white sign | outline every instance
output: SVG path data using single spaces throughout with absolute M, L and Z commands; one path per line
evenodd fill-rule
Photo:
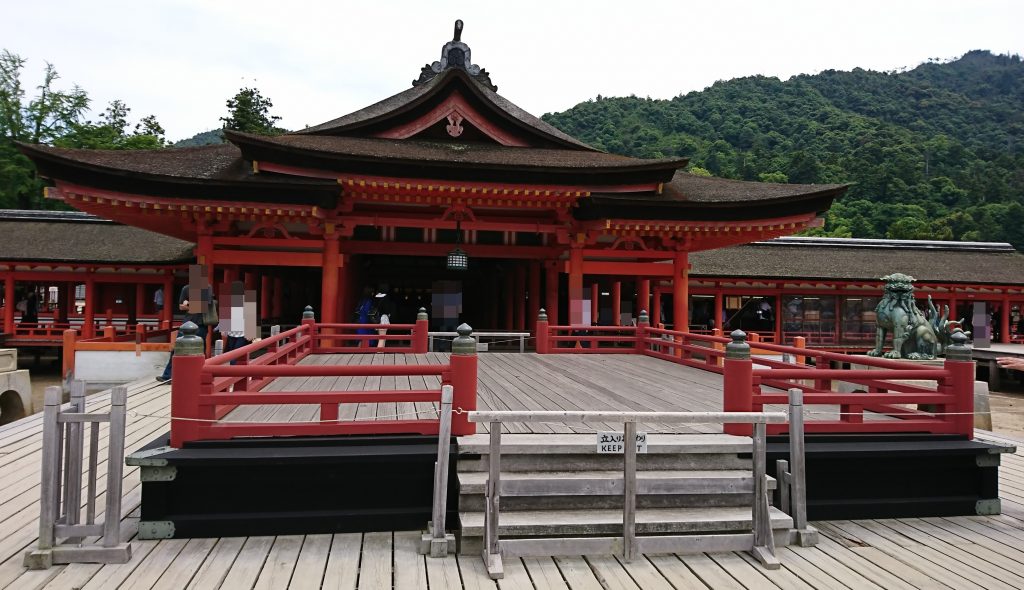
M 598 432 L 596 441 L 597 443 L 597 453 L 602 454 L 624 454 L 624 432 Z M 636 443 L 637 453 L 647 453 L 647 432 L 636 432 Z

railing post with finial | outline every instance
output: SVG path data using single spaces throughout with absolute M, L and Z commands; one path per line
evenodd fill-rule
M 310 353 L 315 353 L 319 352 L 318 332 L 315 320 L 315 315 L 312 306 L 308 305 L 303 310 L 301 324 L 308 327 L 307 335 L 309 339 L 307 346 L 299 347 L 303 350 L 297 355 L 300 359 Z
M 472 335 L 472 328 L 464 323 L 457 327 L 458 336 L 453 340 L 450 358 L 450 382 L 454 390 L 453 403 L 456 413 L 452 420 L 452 434 L 458 436 L 473 434 L 476 432 L 476 424 L 468 421 L 467 412 L 475 411 L 477 407 L 477 341 Z
M 188 320 L 180 328 L 181 337 L 176 340 L 172 359 L 171 424 L 171 446 L 180 449 L 185 442 L 200 439 L 200 423 L 194 419 L 213 419 L 213 408 L 209 406 L 201 406 L 199 398 L 203 391 L 203 368 L 206 360 L 204 353 L 205 341 L 197 335 L 198 325 Z
M 417 313 L 412 343 L 413 353 L 418 354 L 424 354 L 428 352 L 428 344 L 429 318 L 425 308 L 421 307 Z
M 723 407 L 724 412 L 748 412 L 752 411 L 753 380 L 750 347 L 746 342 L 746 333 L 740 330 L 735 330 L 730 335 L 732 341 L 726 345 L 726 351 L 723 363 L 723 388 L 724 392 Z M 728 423 L 723 425 L 724 432 L 728 434 L 747 436 L 751 435 L 752 430 L 750 424 L 732 424 Z
M 944 368 L 949 371 L 951 375 L 946 393 L 951 393 L 954 397 L 955 401 L 952 407 L 946 406 L 946 411 L 953 414 L 946 417 L 952 423 L 954 432 L 965 436 L 969 439 L 973 439 L 974 433 L 974 397 L 975 363 L 972 359 L 972 350 L 967 344 L 968 338 L 962 330 L 956 329 L 950 337 L 953 343 L 945 348 L 945 355 Z
M 637 354 L 644 354 L 647 349 L 646 339 L 647 337 L 647 330 L 650 326 L 650 321 L 648 313 L 646 310 L 641 310 L 638 318 L 635 337 L 635 346 Z
M 538 354 L 545 354 L 549 353 L 549 319 L 545 308 L 541 308 L 538 313 L 536 324 L 535 343 L 535 349 Z

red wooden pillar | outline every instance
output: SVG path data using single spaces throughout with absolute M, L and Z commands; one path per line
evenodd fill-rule
M 538 316 L 539 311 L 542 306 L 541 281 L 541 265 L 540 261 L 531 261 L 529 264 L 529 315 L 526 323 L 529 324 L 536 321 Z
M 260 278 L 259 311 L 260 320 L 270 317 L 271 310 L 272 288 L 272 281 L 271 277 L 263 273 Z
M 570 251 L 569 278 L 568 284 L 569 308 L 569 325 L 580 325 L 583 321 L 584 298 L 583 281 L 583 252 L 581 248 L 573 247 Z
M 351 318 L 354 307 L 350 303 L 349 255 L 341 253 L 339 259 L 338 282 L 339 280 L 337 310 L 339 322 L 345 322 L 347 318 Z
M 526 294 L 526 267 L 521 262 L 516 265 L 514 298 L 515 302 L 515 311 L 516 315 L 515 326 L 515 331 L 525 331 L 526 327 L 526 313 L 527 309 Z
M 95 313 L 96 285 L 95 281 L 90 275 L 85 282 L 85 297 L 84 314 L 82 328 L 82 338 L 87 339 L 95 337 Z
M 1001 303 L 1000 322 L 1000 343 L 1007 344 L 1011 342 L 1010 325 L 1010 318 L 1011 304 L 1008 297 L 1004 297 Z
M 332 232 L 325 236 L 324 243 L 322 274 L 322 289 L 320 319 L 321 323 L 338 323 L 337 308 L 339 276 L 339 243 L 338 236 Z
M 723 364 L 723 412 L 748 412 L 753 411 L 753 389 L 752 362 L 750 356 L 750 347 L 742 340 L 735 340 L 726 346 L 726 354 Z M 722 430 L 727 434 L 743 436 L 750 436 L 752 431 L 752 425 L 745 424 L 725 423 Z
M 612 299 L 612 312 L 611 325 L 617 326 L 621 325 L 621 281 L 614 281 L 612 285 L 611 295 Z
M 9 272 L 5 274 L 4 284 L 4 333 L 11 334 L 14 332 L 14 313 L 16 304 L 15 297 L 15 282 L 13 272 Z
M 595 282 L 592 283 L 591 288 L 591 325 L 597 325 L 599 317 L 599 304 L 600 286 L 599 281 L 595 276 Z
M 559 325 L 558 316 L 559 298 L 558 300 L 559 275 L 556 261 L 549 261 L 546 263 L 545 290 L 546 294 L 545 303 L 545 307 L 550 325 Z
M 724 335 L 726 328 L 724 320 L 724 297 L 720 285 L 716 287 L 716 291 L 714 297 L 714 326 L 722 330 Z
M 652 326 L 660 328 L 663 327 L 661 322 L 662 310 L 662 288 L 657 284 L 654 289 L 651 313 L 650 314 Z
M 271 304 L 271 316 L 276 319 L 280 319 L 282 315 L 283 297 L 283 280 L 279 277 L 273 277 L 273 298 Z
M 514 302 L 515 272 L 510 268 L 506 270 L 504 280 L 504 308 L 503 329 L 509 331 L 514 330 Z
M 163 307 L 160 313 L 161 324 L 166 321 L 170 326 L 173 316 L 173 311 L 177 305 L 177 293 L 174 292 L 173 275 L 168 273 L 165 277 L 162 287 L 163 295 Z
M 134 318 L 135 322 L 138 322 L 141 317 L 145 314 L 146 290 L 144 284 L 139 283 L 135 285 Z
M 680 251 L 675 253 L 673 269 L 673 321 L 675 330 L 680 331 L 687 332 L 689 327 L 688 324 L 688 253 Z
M 657 317 L 651 314 L 650 301 L 651 289 L 650 279 L 639 279 L 638 284 L 637 306 L 634 312 L 638 319 L 641 312 L 647 311 L 652 319 L 652 323 L 657 324 Z
M 253 271 L 246 271 L 242 273 L 243 277 L 244 290 L 250 290 L 255 291 L 257 287 L 257 274 Z

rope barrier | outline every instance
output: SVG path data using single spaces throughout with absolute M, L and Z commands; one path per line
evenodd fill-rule
M 377 415 L 372 417 L 324 420 L 294 421 L 288 423 L 307 423 L 312 424 L 330 422 L 350 422 L 371 421 L 409 416 L 429 415 L 435 418 L 439 417 L 439 412 L 435 407 L 430 410 L 421 410 L 410 412 Z M 243 424 L 265 424 L 268 422 L 254 421 L 224 421 L 220 419 L 209 419 L 178 417 L 168 415 L 148 414 L 135 411 L 126 412 L 133 417 L 156 418 L 192 422 Z M 922 412 L 932 416 L 997 415 L 1012 414 L 1024 414 L 1024 409 L 995 412 Z M 853 416 L 866 415 L 887 416 L 888 414 L 880 412 L 833 412 L 811 411 L 805 410 L 803 415 L 842 416 Z M 565 425 L 561 422 L 530 421 L 532 423 L 554 425 Z M 458 415 L 469 413 L 461 408 L 456 408 L 451 411 Z M 691 424 L 721 424 L 720 420 L 707 422 L 695 422 Z M 672 431 L 648 431 L 656 433 L 667 433 Z M 381 402 L 385 403 L 416 403 L 414 402 Z M 596 430 L 583 429 L 592 432 L 600 432 Z M 303 404 L 307 405 L 320 405 L 318 404 Z

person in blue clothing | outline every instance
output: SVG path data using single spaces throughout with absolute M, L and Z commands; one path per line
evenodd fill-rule
M 359 302 L 355 313 L 357 323 L 362 324 L 378 323 L 378 310 L 376 306 L 373 289 L 367 286 L 363 291 L 363 295 Z M 366 328 L 358 328 L 356 334 L 372 334 L 373 330 Z M 367 346 L 371 347 L 376 346 L 376 341 L 367 341 Z
M 205 341 L 208 329 L 204 319 L 204 315 L 201 310 L 208 306 L 213 305 L 212 291 L 208 285 L 196 287 L 201 299 L 198 305 L 191 306 L 201 311 L 190 311 L 190 288 L 192 284 L 203 285 L 200 281 L 201 269 L 198 265 L 193 265 L 194 268 L 190 267 L 190 283 L 182 287 L 178 299 L 178 309 L 186 312 L 182 323 L 190 321 L 196 324 L 198 328 L 196 335 Z M 170 357 L 162 374 L 155 379 L 160 382 L 166 382 L 171 380 L 172 372 L 173 348 Z M 179 329 L 179 338 L 183 336 Z

